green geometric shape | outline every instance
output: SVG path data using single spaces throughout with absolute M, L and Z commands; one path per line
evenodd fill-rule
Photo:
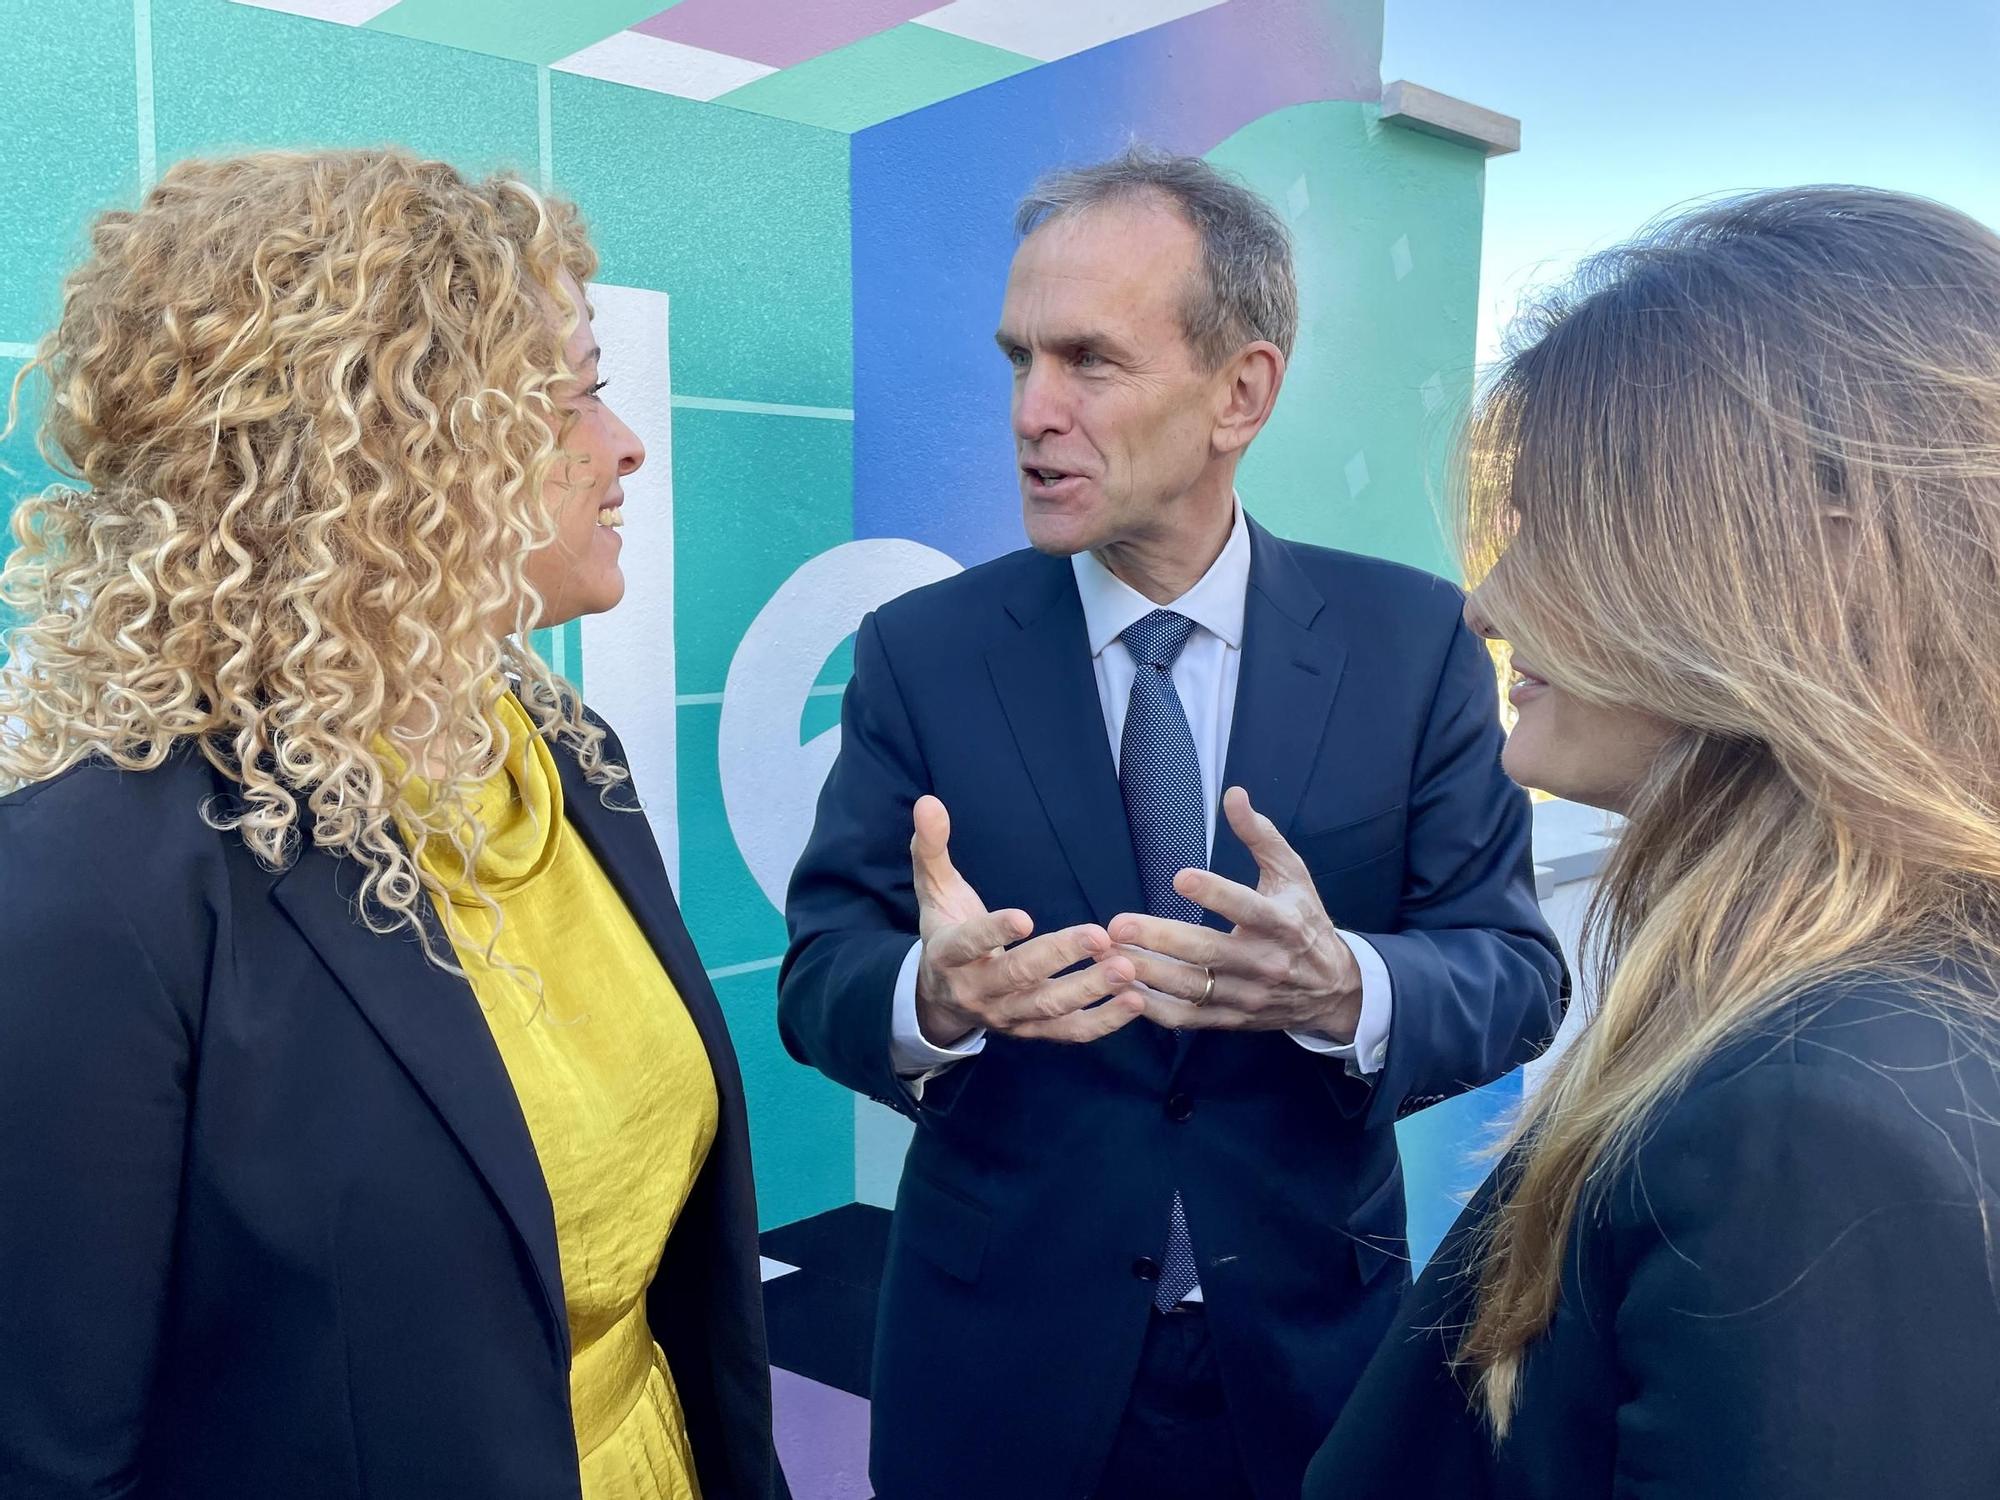
M 0 564 L 14 546 L 10 526 L 13 510 L 22 500 L 42 492 L 61 477 L 42 458 L 37 449 L 37 439 L 47 386 L 40 374 L 30 376 L 21 389 L 17 421 L 0 442 Z M 26 361 L 0 356 L 0 429 L 4 429 L 7 403 L 16 378 Z M 0 631 L 17 622 L 8 607 L 0 603 Z
M 854 1095 L 785 1054 L 776 1029 L 776 967 L 714 981 L 743 1073 L 755 1162 L 760 1228 L 791 1222 L 852 1202 L 854 1185 Z
M 707 967 L 720 970 L 776 958 L 784 951 L 787 939 L 784 919 L 769 902 L 744 863 L 727 818 L 718 769 L 719 704 L 682 705 L 677 712 L 677 808 L 682 874 L 682 910 Z
M 61 277 L 87 253 L 86 226 L 100 211 L 137 202 L 139 153 L 132 0 L 85 0 L 57 3 L 8 5 L 0 45 L 0 94 L 8 103 L 8 136 L 0 177 L 0 343 L 34 343 L 53 323 L 59 312 Z
M 849 539 L 852 533 L 852 428 L 848 422 L 676 409 L 673 441 L 676 675 L 681 694 L 720 694 L 738 645 L 753 619 L 798 566 Z
M 850 134 L 1038 66 L 1035 59 L 915 24 L 904 24 L 751 82 L 717 97 L 719 103 Z
M 844 690 L 852 675 L 855 637 L 851 634 L 835 648 L 817 676 L 814 690 L 803 706 L 799 728 L 799 743 L 804 744 L 826 730 L 838 726 Z
M 808 696 L 802 708 L 798 732 L 800 744 L 808 742 L 823 732 L 839 725 L 842 699 L 836 692 Z
M 850 635 L 831 653 L 816 679 L 816 684 L 844 686 L 852 676 L 854 654 L 855 636 Z
M 162 173 L 176 157 L 254 147 L 368 147 L 394 143 L 479 176 L 505 167 L 535 182 L 539 151 L 536 69 L 527 65 L 356 27 L 335 25 L 218 0 L 157 0 L 153 18 L 158 156 Z
M 1247 509 L 1280 534 L 1398 560 L 1447 576 L 1458 576 L 1440 519 L 1451 437 L 1473 387 L 1485 159 L 1477 150 L 1381 123 L 1377 105 L 1341 102 L 1298 105 L 1255 122 L 1208 153 L 1209 160 L 1242 176 L 1290 221 L 1296 238 L 1301 314 L 1297 345 L 1274 416 L 1246 456 L 1238 479 Z
M 401 0 L 366 23 L 368 29 L 537 64 L 552 63 L 668 8 L 679 0 Z
M 849 140 L 843 135 L 566 73 L 550 76 L 555 187 L 581 205 L 603 261 L 598 276 L 606 282 L 664 290 L 671 300 L 673 390 L 696 397 L 844 408 L 852 402 L 851 273 L 848 182 Z

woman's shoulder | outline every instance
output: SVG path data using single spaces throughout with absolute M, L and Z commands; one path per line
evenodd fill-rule
M 1882 1092 L 1919 1105 L 1935 1090 L 1958 1094 L 1954 1079 L 1993 1073 L 2000 1060 L 2000 975 L 1963 958 L 1939 954 L 1827 976 L 1800 990 L 1722 1049 L 1696 1076 L 1696 1087 L 1719 1085 L 1749 1070 L 1799 1068 L 1838 1077 L 1867 1092 Z
M 93 888 L 112 898 L 145 894 L 134 886 L 157 889 L 161 881 L 192 874 L 191 866 L 218 854 L 225 836 L 203 817 L 204 804 L 225 788 L 205 761 L 191 750 L 178 750 L 153 769 L 128 770 L 101 758 L 89 758 L 55 776 L 20 788 L 0 798 L 0 888 L 8 891 L 10 909 L 30 885 L 44 889 L 68 882 L 78 888 Z
M 1775 1195 L 1804 1190 L 1822 1176 L 1856 1195 L 1913 1193 L 2000 1202 L 2000 985 L 1992 974 L 1959 960 L 1940 958 L 1830 977 L 1803 990 L 1711 1057 L 1659 1111 L 1641 1144 L 1627 1180 L 1643 1184 L 1649 1173 L 1700 1180 L 1707 1170 L 1754 1171 Z

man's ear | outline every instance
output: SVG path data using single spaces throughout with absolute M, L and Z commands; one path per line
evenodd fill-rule
M 1218 374 L 1219 405 L 1212 436 L 1213 446 L 1221 453 L 1241 453 L 1258 434 L 1269 419 L 1285 375 L 1286 359 L 1274 344 L 1260 340 L 1244 346 Z

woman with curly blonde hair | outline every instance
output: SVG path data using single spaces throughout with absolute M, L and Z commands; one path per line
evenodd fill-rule
M 1475 414 L 1468 471 L 1470 623 L 1513 646 L 1515 725 L 1504 759 L 1515 779 L 1626 815 L 1594 912 L 1600 1004 L 1521 1116 L 1497 1171 L 1427 1269 L 1312 1469 L 1305 1494 L 1537 1500 L 1960 1497 L 2000 1495 L 2000 537 L 2000 236 L 1939 204 L 1857 187 L 1766 193 L 1698 210 L 1599 260 L 1546 308 Z
M 785 1491 L 774 1457 L 744 1099 L 730 1043 L 612 734 L 535 655 L 528 634 L 618 603 L 622 485 L 644 448 L 606 404 L 583 286 L 596 264 L 573 209 L 506 176 L 470 183 L 448 166 L 391 151 L 251 155 L 175 166 L 136 210 L 104 214 L 35 366 L 50 384 L 44 444 L 73 479 L 19 506 L 0 595 L 20 616 L 0 683 L 0 1487 L 13 1500 L 79 1496 L 770 1497 Z

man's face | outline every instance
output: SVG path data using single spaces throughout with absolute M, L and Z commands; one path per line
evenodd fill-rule
M 1200 267 L 1199 237 L 1165 198 L 1150 197 L 1088 209 L 1035 230 L 1019 248 L 1010 273 L 997 341 L 1014 368 L 1012 411 L 1026 530 L 1033 547 L 1048 554 L 1067 555 L 1158 535 L 1174 524 L 1176 505 L 1218 457 L 1211 445 L 1220 394 L 1221 378 L 1202 370 L 1183 333 L 1181 308 Z

